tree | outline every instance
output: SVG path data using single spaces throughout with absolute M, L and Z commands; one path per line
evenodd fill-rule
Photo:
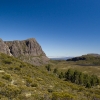
M 73 83 L 79 84 L 79 78 L 80 72 L 79 72 L 76 70 L 75 69 L 73 76 L 73 80 L 71 80 L 75 82 Z
M 53 73 L 57 73 L 58 71 L 58 69 L 56 67 L 53 72 Z
M 62 78 L 64 78 L 64 75 L 62 71 L 59 75 L 60 80 Z
M 89 81 L 88 83 L 87 81 L 86 88 L 91 88 L 91 85 Z
M 83 85 L 84 78 L 83 77 L 83 73 L 80 73 L 79 78 L 79 84 Z
M 91 81 L 89 82 L 91 82 L 91 86 L 97 85 L 97 79 L 98 79 L 96 75 L 92 75 L 91 77 Z
M 70 80 L 71 81 L 73 77 L 73 70 L 72 69 L 68 69 L 68 70 L 65 74 L 65 76 L 66 80 Z
M 76 70 L 68 69 L 68 70 L 65 74 L 66 81 L 67 80 L 77 84 L 83 85 L 88 88 L 91 88 L 91 86 L 99 85 L 100 84 L 100 80 L 99 79 L 96 75 L 92 75 L 84 74 L 83 73 Z M 60 73 L 59 78 L 62 78 L 61 74 Z
M 97 78 L 97 85 L 99 85 L 100 83 L 100 79 Z
M 46 67 L 47 70 L 50 71 L 51 71 L 51 68 L 49 63 Z
M 86 86 L 89 80 L 90 83 L 90 79 L 89 75 L 85 74 L 84 74 L 83 78 L 84 77 L 83 85 Z

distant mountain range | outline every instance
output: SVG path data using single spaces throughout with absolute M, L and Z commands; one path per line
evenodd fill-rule
M 65 60 L 73 58 L 74 57 L 48 57 L 52 60 Z
M 70 60 L 78 58 L 77 59 L 81 58 L 80 59 L 83 57 L 81 56 L 89 56 L 100 57 L 100 54 L 92 53 L 90 53 L 85 55 L 74 57 L 75 56 L 71 57 L 48 57 L 49 59 L 54 60 L 66 60 L 70 61 Z

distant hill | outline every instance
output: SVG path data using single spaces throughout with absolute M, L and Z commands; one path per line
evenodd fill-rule
M 77 57 L 76 57 L 69 59 L 65 60 L 68 61 L 73 61 L 77 63 L 75 64 L 84 65 L 91 65 L 95 66 L 96 65 L 100 65 L 100 55 L 98 54 L 86 54 L 88 55 L 84 55 Z
M 66 60 L 74 57 L 59 57 L 57 58 L 49 58 L 52 60 Z
M 90 54 L 86 54 L 88 55 L 96 57 L 100 57 L 100 54 L 92 53 L 88 53 Z

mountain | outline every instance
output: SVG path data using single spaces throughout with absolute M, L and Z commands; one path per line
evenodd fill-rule
M 21 41 L 17 40 L 13 41 L 2 41 L 4 40 L 0 39 L 0 51 L 1 53 L 5 53 L 5 54 L 19 58 L 24 61 L 35 65 L 47 64 L 49 60 L 45 53 L 44 52 L 41 47 L 38 43 L 34 38 L 32 38 L 25 40 Z
M 66 60 L 74 57 L 56 57 L 58 58 L 54 57 L 56 58 L 49 58 L 52 60 Z

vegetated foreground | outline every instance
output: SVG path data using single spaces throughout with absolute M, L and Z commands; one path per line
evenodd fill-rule
M 0 100 L 100 100 L 100 91 L 99 82 L 98 83 L 95 84 L 90 86 L 89 84 L 85 86 L 84 84 L 80 84 L 78 85 L 75 80 L 75 82 L 71 82 L 71 81 L 67 76 L 69 75 L 67 75 L 68 69 L 71 68 L 71 71 L 72 69 L 74 74 L 77 69 L 77 72 L 81 73 L 82 72 L 85 76 L 85 74 L 90 76 L 93 74 L 97 76 L 98 80 L 99 81 L 99 77 L 100 71 L 99 66 L 81 66 L 76 64 L 76 62 L 58 61 L 51 61 L 50 64 L 43 66 L 34 66 L 28 63 L 23 62 L 20 60 L 2 53 L 0 55 Z M 66 75 L 66 77 L 64 76 Z M 68 80 L 65 80 L 66 79 Z

